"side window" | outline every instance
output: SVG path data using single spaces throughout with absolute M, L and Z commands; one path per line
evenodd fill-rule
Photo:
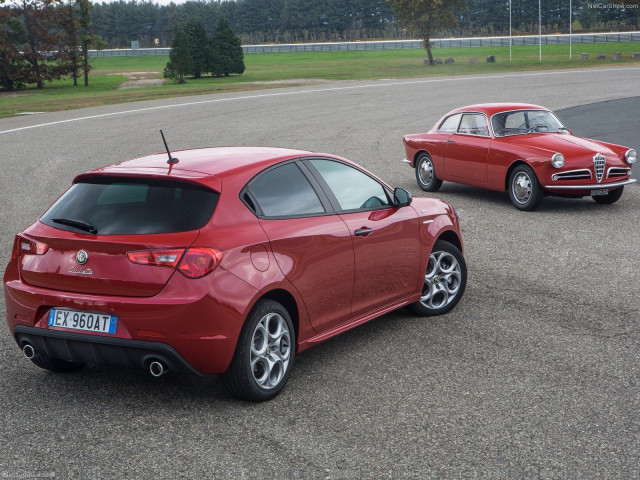
M 270 170 L 252 181 L 249 187 L 265 216 L 272 217 L 283 217 L 322 214 L 325 210 L 312 186 L 298 167 L 293 163 L 287 164 Z
M 486 117 L 481 114 L 463 114 L 458 131 L 460 133 L 473 135 L 488 136 L 489 132 Z
M 390 205 L 389 199 L 383 186 L 377 181 L 360 171 L 350 166 L 336 161 L 315 159 L 317 160 L 310 160 L 311 165 L 316 169 L 328 185 L 343 210 L 371 209 L 384 207 Z
M 460 122 L 461 114 L 454 114 L 444 120 L 438 129 L 439 132 L 448 133 L 455 133 L 458 129 Z

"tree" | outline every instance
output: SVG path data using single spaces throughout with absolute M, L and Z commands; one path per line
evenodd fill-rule
M 456 12 L 466 7 L 466 0 L 387 0 L 392 7 L 395 14 L 397 23 L 406 28 L 422 39 L 431 65 L 435 64 L 431 50 L 431 43 L 430 39 L 436 34 L 453 26 L 457 23 Z
M 227 76 L 232 73 L 242 74 L 245 69 L 241 44 L 240 40 L 234 33 L 226 19 L 222 17 L 219 22 L 211 42 L 211 53 L 210 64 L 208 69 L 214 76 Z
M 187 22 L 184 28 L 189 43 L 190 55 L 192 59 L 192 68 L 190 72 L 196 79 L 201 77 L 207 70 L 209 41 L 206 31 L 201 21 L 193 19 Z
M 12 31 L 16 45 L 22 52 L 23 57 L 28 64 L 28 68 L 25 72 L 25 83 L 36 83 L 38 90 L 44 87 L 44 81 L 58 79 L 69 72 L 69 65 L 64 61 L 68 58 L 65 46 L 65 31 L 59 27 L 63 23 L 63 10 L 59 8 L 57 0 L 18 0 L 14 2 L 16 14 L 21 20 L 21 29 Z
M 184 29 L 177 27 L 175 31 L 171 42 L 170 59 L 165 68 L 164 73 L 164 77 L 174 79 L 181 83 L 186 83 L 184 76 L 193 70 L 193 60 L 191 56 L 189 41 L 188 37 Z
M 24 38 L 25 34 L 22 24 L 17 20 L 13 14 L 13 10 L 8 8 L 0 8 L 0 86 L 5 90 L 11 90 L 23 87 L 26 80 L 25 72 L 28 67 L 17 46 L 20 38 Z

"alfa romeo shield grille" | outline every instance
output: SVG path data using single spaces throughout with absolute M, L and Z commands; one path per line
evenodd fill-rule
M 604 175 L 606 162 L 606 159 L 603 155 L 598 153 L 593 157 L 594 167 L 594 172 L 598 183 L 600 183 Z

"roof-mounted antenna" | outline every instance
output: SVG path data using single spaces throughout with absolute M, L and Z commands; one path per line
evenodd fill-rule
M 160 130 L 161 135 L 168 155 L 168 159 L 167 162 L 170 166 L 179 162 L 179 159 L 172 156 L 168 146 L 162 130 Z

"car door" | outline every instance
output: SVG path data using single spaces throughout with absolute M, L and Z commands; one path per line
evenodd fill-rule
M 317 158 L 308 160 L 308 164 L 315 172 L 333 204 L 348 228 L 353 242 L 355 265 L 355 280 L 353 290 L 352 317 L 356 317 L 415 293 L 420 279 L 420 270 L 421 246 L 419 236 L 419 220 L 413 207 L 394 208 L 391 204 L 389 192 L 381 183 L 364 172 L 350 165 L 335 160 Z
M 303 299 L 311 324 L 316 331 L 321 331 L 348 320 L 351 310 L 354 275 L 353 245 L 349 231 L 311 175 L 305 173 L 305 167 L 295 162 L 289 162 L 269 169 L 252 180 L 246 189 L 255 204 L 260 223 L 270 241 L 271 250 L 280 269 Z
M 458 179 L 464 179 L 474 184 L 479 184 L 487 181 L 487 160 L 491 142 L 486 115 L 478 113 L 463 113 L 457 131 L 447 141 L 445 164 L 446 177 L 454 177 Z

